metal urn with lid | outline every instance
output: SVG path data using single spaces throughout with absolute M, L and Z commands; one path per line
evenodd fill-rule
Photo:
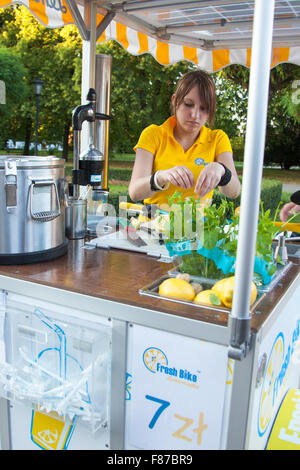
M 65 195 L 64 190 L 65 180 L 64 160 L 54 157 L 34 157 L 1 155 L 0 161 L 0 264 L 10 265 L 31 263 L 53 259 L 66 253 L 68 244 L 65 234 L 65 218 L 64 209 Z

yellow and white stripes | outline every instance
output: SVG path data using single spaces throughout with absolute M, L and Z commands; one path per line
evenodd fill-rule
M 112 21 L 97 41 L 99 43 L 112 39 L 117 41 L 131 54 L 137 55 L 149 53 L 162 65 L 170 65 L 182 60 L 189 60 L 209 72 L 214 72 L 235 63 L 250 67 L 251 57 L 251 49 L 219 49 L 210 51 L 174 44 L 170 44 L 155 39 L 143 33 L 137 31 L 118 22 Z M 69 10 L 64 0 L 55 0 L 50 2 L 46 0 L 0 0 L 0 8 L 17 3 L 26 6 L 43 25 L 50 28 L 61 27 L 67 24 L 73 24 L 75 23 Z M 273 51 L 271 63 L 271 68 L 282 62 L 288 62 L 300 65 L 300 47 L 275 47 Z M 104 17 L 97 13 L 97 26 Z

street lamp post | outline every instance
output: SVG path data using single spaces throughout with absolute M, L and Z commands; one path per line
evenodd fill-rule
M 43 85 L 43 80 L 42 80 L 39 78 L 37 78 L 34 82 L 35 87 L 36 99 L 36 119 L 35 138 L 35 155 L 38 155 L 38 133 L 39 115 L 39 97 L 41 93 Z

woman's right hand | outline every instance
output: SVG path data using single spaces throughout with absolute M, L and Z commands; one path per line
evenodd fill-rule
M 183 166 L 176 166 L 172 168 L 165 170 L 159 170 L 157 174 L 157 181 L 158 185 L 162 187 L 168 183 L 168 182 L 172 184 L 177 187 L 180 187 L 184 189 L 188 189 L 194 186 L 194 179 L 193 174 L 187 167 Z

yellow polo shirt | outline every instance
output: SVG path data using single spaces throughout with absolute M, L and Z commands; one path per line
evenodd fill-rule
M 160 170 L 168 169 L 178 165 L 184 165 L 192 171 L 195 184 L 200 173 L 207 164 L 214 161 L 217 156 L 223 152 L 227 151 L 232 152 L 231 144 L 227 135 L 221 130 L 212 130 L 203 126 L 197 139 L 193 145 L 185 153 L 183 147 L 175 140 L 173 132 L 176 122 L 175 116 L 172 116 L 161 125 L 151 125 L 143 130 L 137 143 L 134 149 L 141 148 L 146 150 L 154 154 L 153 172 Z M 178 188 L 171 184 L 167 190 L 156 192 L 153 196 L 144 200 L 144 204 L 156 204 L 160 205 L 169 203 L 167 199 L 176 191 L 182 192 L 183 198 L 190 197 L 196 197 L 194 191 L 194 187 L 189 189 Z M 211 199 L 214 191 L 212 191 L 204 197 Z

